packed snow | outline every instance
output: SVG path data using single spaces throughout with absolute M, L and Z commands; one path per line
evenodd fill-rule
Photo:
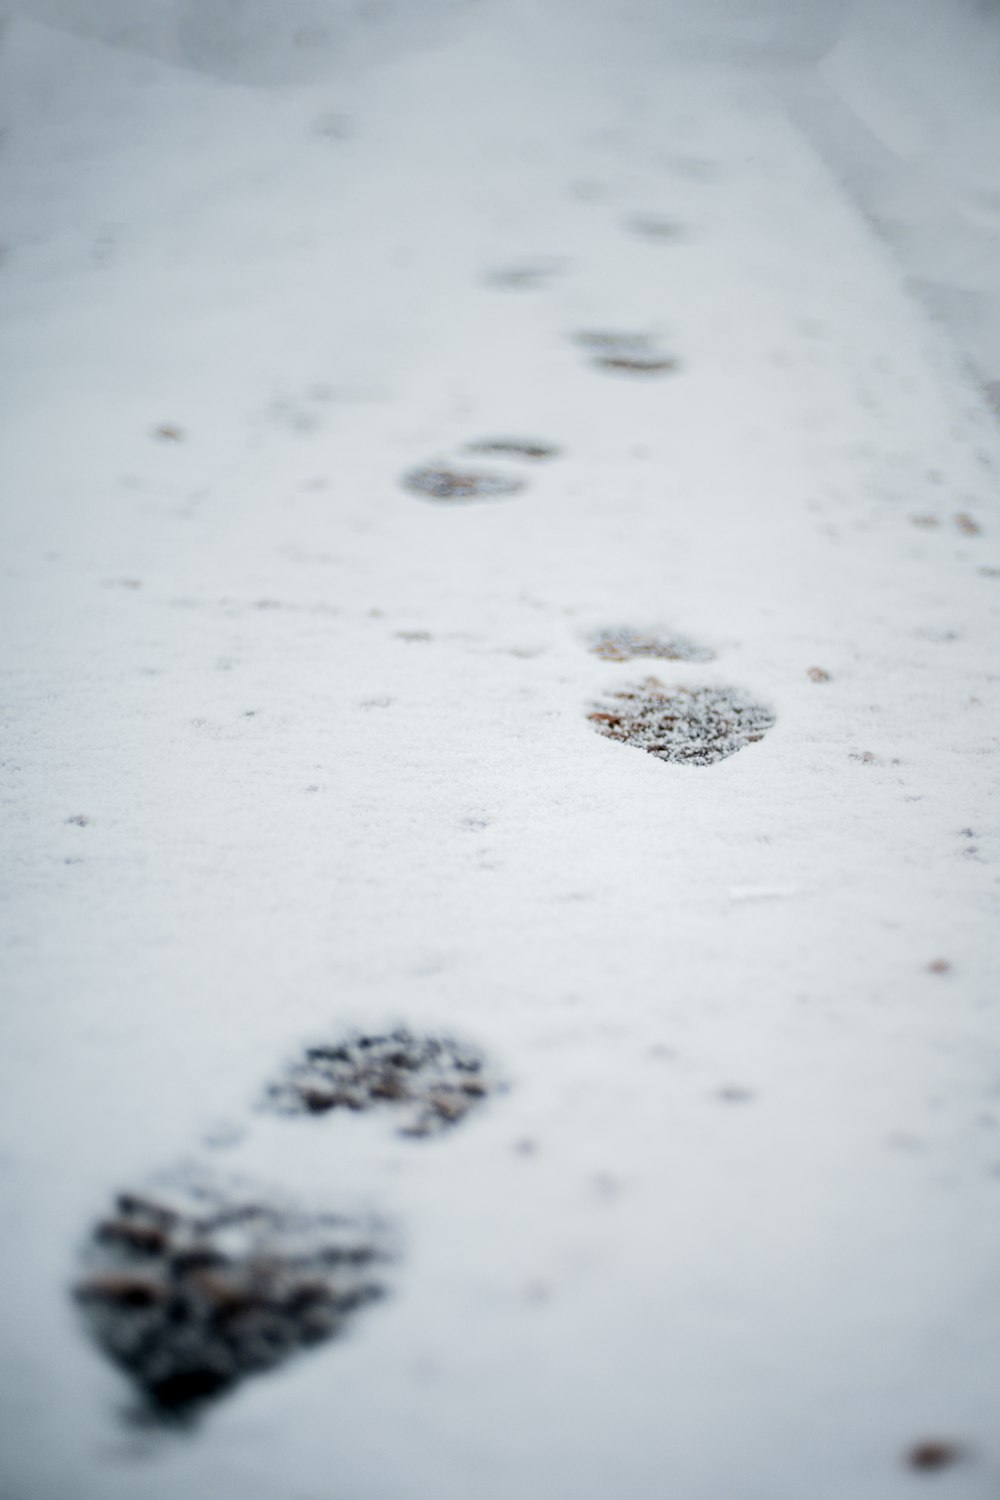
M 961 287 L 958 211 L 916 224 L 932 138 L 942 167 L 998 125 L 983 69 L 994 18 L 968 0 L 946 54 L 970 115 L 960 131 L 928 125 L 941 7 L 903 30 L 892 87 L 871 77 L 893 5 L 486 0 L 384 5 L 11 0 L 0 45 L 5 613 L 2 1162 L 4 1500 L 467 1500 L 598 1500 L 645 1493 L 694 1500 L 902 1500 L 930 1485 L 949 1500 L 988 1500 L 1000 1488 L 1000 1056 L 998 1052 L 1000 432 L 987 398 L 1000 285 L 984 258 L 967 301 L 925 291 Z M 768 720 L 735 754 L 682 765 L 598 732 L 594 705 L 618 702 L 652 668 L 680 702 L 725 703 L 730 688 Z M 191 1370 L 171 1307 L 220 1381 L 193 1422 L 161 1422 L 142 1395 Z M 997 159 L 982 151 L 973 228 L 988 239 Z M 268 1108 L 303 1082 L 338 1096 L 325 1108 Z M 364 1037 L 388 1049 L 373 1072 L 357 1056 Z M 415 1100 L 434 1129 L 401 1134 Z M 256 1231 L 230 1245 L 230 1211 Z

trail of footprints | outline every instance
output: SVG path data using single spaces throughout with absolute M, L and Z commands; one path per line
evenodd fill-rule
M 527 486 L 522 474 L 469 465 L 468 458 L 489 458 L 507 462 L 536 464 L 559 456 L 559 448 L 546 442 L 520 437 L 499 437 L 478 440 L 465 445 L 456 462 L 435 460 L 406 471 L 400 481 L 405 489 L 423 499 L 447 503 L 506 498 L 522 492 Z M 572 335 L 572 342 L 586 352 L 593 368 L 609 372 L 644 377 L 673 373 L 680 368 L 679 360 L 661 351 L 652 335 L 642 332 L 619 332 L 603 330 L 585 330 Z
M 251 1375 L 274 1369 L 301 1351 L 336 1338 L 357 1311 L 385 1294 L 393 1255 L 387 1222 L 303 1209 L 271 1189 L 253 1189 L 202 1170 L 183 1169 L 160 1178 L 153 1190 L 120 1192 L 87 1238 L 74 1295 L 92 1339 L 133 1382 L 147 1418 L 189 1420 Z M 445 1135 L 505 1085 L 482 1053 L 466 1044 L 401 1028 L 377 1035 L 354 1034 L 309 1047 L 265 1088 L 258 1108 L 289 1119 L 378 1110 L 395 1116 L 399 1134 L 412 1139 Z M 649 676 L 611 690 L 586 716 L 598 734 L 678 765 L 709 766 L 762 739 L 775 722 L 773 711 L 738 689 L 714 685 L 668 684 Z M 559 447 L 535 438 L 497 435 L 466 443 L 453 458 L 420 464 L 401 476 L 402 487 L 421 500 L 452 505 L 511 498 L 527 490 L 526 470 L 560 457 Z M 648 332 L 583 329 L 569 338 L 596 372 L 640 380 L 675 374 L 682 364 Z M 714 660 L 715 652 L 680 635 L 617 626 L 592 634 L 587 649 L 605 663 L 650 661 L 696 664 Z M 938 1439 L 917 1443 L 902 1458 L 915 1471 L 946 1468 L 966 1456 L 960 1446 Z M 560 269 L 542 262 L 491 273 L 488 283 L 500 288 L 533 289 Z M 634 233 L 665 242 L 684 233 L 673 221 L 639 217 L 626 226 Z M 163 426 L 156 433 L 163 441 L 181 438 L 180 428 Z M 969 535 L 979 527 L 961 515 L 955 521 Z M 823 668 L 809 669 L 813 682 L 830 680 Z M 937 524 L 917 516 L 913 524 Z
M 132 1379 L 148 1416 L 187 1418 L 249 1376 L 275 1368 L 302 1350 L 337 1337 L 353 1313 L 384 1294 L 390 1254 L 385 1226 L 328 1213 L 307 1212 L 271 1192 L 188 1171 L 171 1174 L 154 1190 L 121 1192 L 93 1229 L 83 1253 L 84 1270 L 73 1290 L 90 1334 L 104 1353 Z M 481 1051 L 452 1038 L 421 1035 L 400 1028 L 383 1034 L 357 1034 L 311 1046 L 265 1088 L 259 1108 L 289 1118 L 383 1109 L 396 1115 L 398 1133 L 411 1139 L 442 1135 L 503 1086 Z M 731 688 L 664 687 L 655 677 L 621 689 L 588 715 L 599 732 L 669 761 L 706 766 L 761 738 L 774 721 L 772 713 Z M 646 659 L 700 663 L 714 654 L 684 638 L 620 628 L 598 632 L 590 641 L 590 651 L 607 662 Z
M 422 498 L 442 502 L 462 502 L 480 499 L 494 499 L 516 494 L 527 488 L 523 475 L 470 466 L 463 458 L 456 463 L 436 462 L 410 470 L 403 477 L 401 482 L 406 489 Z M 480 440 L 466 445 L 462 452 L 476 459 L 484 457 L 531 464 L 545 461 L 558 456 L 559 450 L 550 444 L 529 438 L 500 437 Z
M 276 1193 L 187 1168 L 160 1179 L 153 1191 L 121 1192 L 88 1237 L 73 1295 L 95 1344 L 134 1382 L 146 1418 L 188 1420 L 253 1374 L 274 1369 L 303 1350 L 336 1338 L 357 1311 L 385 1294 L 392 1257 L 390 1227 L 383 1221 L 305 1210 Z M 452 1038 L 418 1035 L 399 1027 L 379 1035 L 354 1034 L 309 1047 L 266 1087 L 258 1108 L 289 1119 L 380 1109 L 396 1117 L 398 1134 L 412 1139 L 444 1135 L 505 1086 L 481 1052 Z M 761 740 L 775 722 L 773 711 L 735 687 L 664 683 L 654 675 L 618 687 L 590 707 L 588 719 L 598 734 L 678 765 L 709 766 Z M 403 474 L 401 486 L 421 500 L 452 505 L 511 498 L 528 488 L 524 470 L 560 457 L 559 447 L 535 438 L 497 436 L 466 443 L 453 461 L 436 459 Z M 648 333 L 588 329 L 570 337 L 598 372 L 641 379 L 674 374 L 681 364 Z M 714 660 L 715 652 L 680 635 L 617 626 L 594 633 L 587 647 L 600 661 L 618 664 L 641 660 L 693 664 Z M 902 1459 L 912 1469 L 945 1468 L 965 1456 L 954 1444 L 937 1440 L 916 1444 Z M 532 267 L 493 276 L 497 286 L 531 287 L 553 269 Z M 630 226 L 638 233 L 673 240 L 677 225 L 651 221 Z M 828 681 L 828 673 L 813 667 L 812 681 Z M 162 428 L 160 437 L 177 438 L 178 430 Z
M 336 1337 L 354 1312 L 384 1294 L 391 1256 L 388 1226 L 328 1212 L 307 1212 L 273 1191 L 226 1180 L 206 1171 L 184 1169 L 165 1176 L 152 1190 L 121 1192 L 89 1236 L 74 1293 L 89 1332 L 102 1351 L 133 1380 L 145 1417 L 184 1419 L 198 1415 L 210 1400 L 233 1390 L 248 1376 L 275 1368 L 299 1352 Z M 421 1036 L 399 1028 L 379 1035 L 356 1034 L 309 1048 L 265 1089 L 259 1108 L 288 1117 L 382 1109 L 397 1116 L 399 1133 L 412 1138 L 446 1133 L 502 1085 L 480 1051 L 447 1037 Z
M 391 1256 L 386 1225 L 326 1212 L 309 1212 L 275 1192 L 186 1168 L 166 1175 L 153 1190 L 120 1192 L 90 1233 L 74 1294 L 91 1337 L 132 1381 L 147 1417 L 189 1418 L 254 1374 L 273 1369 L 299 1352 L 335 1338 L 357 1310 L 384 1294 Z M 412 1138 L 444 1135 L 503 1085 L 480 1051 L 451 1038 L 414 1034 L 404 1028 L 376 1035 L 356 1034 L 310 1047 L 265 1089 L 259 1108 L 287 1118 L 381 1109 L 396 1115 L 399 1134 Z M 650 677 L 615 691 L 588 714 L 598 733 L 679 764 L 708 765 L 761 738 L 774 721 L 771 712 L 733 689 L 682 685 L 671 689 Z M 455 504 L 513 496 L 527 488 L 521 469 L 558 458 L 557 446 L 537 439 L 501 435 L 467 443 L 454 463 L 436 461 L 405 473 L 403 487 L 422 499 Z M 712 659 L 715 653 L 685 638 L 624 627 L 597 632 L 588 648 L 606 663 L 647 659 L 694 664 Z M 598 369 L 641 375 L 667 373 L 677 367 L 643 334 L 588 332 L 574 338 Z

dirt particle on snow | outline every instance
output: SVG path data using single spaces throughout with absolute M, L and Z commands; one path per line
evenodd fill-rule
M 911 524 L 922 529 L 935 529 L 940 526 L 940 522 L 938 518 L 931 514 L 920 514 L 909 517 Z
M 444 467 L 429 466 L 412 470 L 404 475 L 401 482 L 407 490 L 424 498 L 452 502 L 513 495 L 524 489 L 525 483 L 522 478 L 469 470 L 456 470 Z
M 263 1106 L 279 1113 L 323 1115 L 338 1109 L 359 1112 L 386 1105 L 401 1112 L 400 1134 L 411 1136 L 429 1136 L 459 1122 L 498 1087 L 481 1053 L 448 1037 L 417 1036 L 404 1027 L 379 1035 L 354 1034 L 339 1042 L 310 1046 L 282 1079 L 269 1086 Z
M 395 632 L 396 638 L 411 643 L 423 643 L 430 642 L 433 638 L 432 633 L 425 630 L 403 630 Z
M 154 431 L 153 436 L 161 441 L 168 442 L 179 442 L 183 440 L 184 436 L 184 430 L 176 424 L 167 423 L 159 425 Z
M 807 669 L 807 675 L 812 682 L 817 683 L 825 683 L 831 681 L 831 674 L 824 669 L 818 666 L 812 666 Z
M 90 1334 L 104 1353 L 134 1380 L 150 1412 L 164 1416 L 191 1416 L 205 1401 L 234 1388 L 243 1378 L 279 1365 L 300 1350 L 336 1336 L 349 1313 L 383 1292 L 375 1265 L 383 1258 L 377 1229 L 339 1216 L 272 1207 L 260 1197 L 201 1182 L 158 1196 L 120 1194 L 111 1214 L 97 1224 L 84 1251 L 84 1271 L 73 1290 Z
M 717 1090 L 716 1096 L 720 1101 L 728 1103 L 744 1103 L 752 1101 L 755 1097 L 754 1091 L 739 1085 L 725 1085 Z
M 952 970 L 952 965 L 950 961 L 944 958 L 939 957 L 931 961 L 927 966 L 928 973 L 939 975 L 949 974 Z
M 937 1439 L 930 1439 L 915 1443 L 907 1452 L 904 1458 L 909 1468 L 925 1472 L 938 1471 L 953 1465 L 963 1458 L 963 1450 L 954 1442 Z
M 760 740 L 776 721 L 773 712 L 735 689 L 722 687 L 665 687 L 657 678 L 649 678 L 614 695 L 588 715 L 601 735 L 641 749 L 665 761 L 693 765 L 710 765 Z
M 532 439 L 505 437 L 507 438 L 484 439 L 475 441 L 465 446 L 468 453 L 490 455 L 503 458 L 525 459 L 531 461 L 545 461 L 559 456 L 559 448 L 546 442 Z
M 709 648 L 701 646 L 681 636 L 674 636 L 622 627 L 600 630 L 591 637 L 590 649 L 592 653 L 607 661 L 624 661 L 636 658 L 652 658 L 679 661 L 706 661 L 714 659 L 715 653 Z
M 65 820 L 67 825 L 82 827 L 88 826 L 92 821 L 89 815 L 81 814 L 72 815 Z
M 853 761 L 863 764 L 875 764 L 879 761 L 877 757 L 872 751 L 865 751 L 863 752 L 851 752 L 849 758 Z
M 972 516 L 964 512 L 953 515 L 953 522 L 958 530 L 967 536 L 976 536 L 982 534 L 982 527 Z

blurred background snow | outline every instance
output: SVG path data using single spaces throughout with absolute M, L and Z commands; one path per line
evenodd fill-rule
M 617 15 L 622 27 L 666 55 L 711 58 L 767 77 L 790 111 L 899 259 L 910 288 L 951 334 L 996 407 L 1000 398 L 1000 0 L 655 0 L 578 0 L 573 24 L 585 25 L 588 12 Z M 477 5 L 477 0 L 8 0 L 7 12 L 235 82 L 271 87 L 316 81 L 337 71 L 432 42 L 438 30 Z

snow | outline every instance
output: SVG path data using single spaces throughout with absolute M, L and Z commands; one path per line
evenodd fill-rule
M 740 6 L 740 47 L 724 56 L 674 7 L 507 0 L 386 13 L 374 34 L 335 8 L 356 46 L 307 48 L 183 53 L 166 5 L 146 7 L 138 38 L 63 29 L 56 3 L 18 8 L 2 37 L 3 323 L 5 806 L 2 1273 L 9 1307 L 0 1390 L 8 1424 L 2 1491 L 14 1500 L 174 1500 L 182 1494 L 290 1500 L 678 1494 L 689 1500 L 896 1500 L 925 1483 L 962 1500 L 996 1495 L 1000 1073 L 996 1051 L 1000 724 L 996 712 L 1000 434 L 950 332 L 930 322 L 900 266 L 761 64 L 782 7 Z M 85 1239 L 117 1191 L 206 1166 L 268 1183 L 307 1211 L 388 1218 L 402 1246 L 385 1301 L 357 1313 L 346 1336 L 244 1385 L 191 1435 L 129 1428 L 127 1385 L 87 1339 L 69 1295 Z M 404 1141 L 380 1115 L 286 1119 L 255 1110 L 263 1088 L 313 1040 L 392 1025 L 457 1036 L 480 1048 L 509 1086 L 441 1137 Z M 672 686 L 739 689 L 776 714 L 764 739 L 711 766 L 672 765 L 596 733 L 586 714 L 643 672 L 592 652 L 602 631 L 664 632 L 715 656 L 662 664 Z M 405 474 L 450 465 L 522 477 L 522 491 L 452 505 L 407 492 Z M 643 376 L 596 368 L 581 332 L 638 333 L 678 368 Z M 965 1460 L 929 1482 L 906 1468 L 906 1449 L 937 1438 L 962 1444 Z M 789 41 L 788 74 L 838 40 L 803 11 Z M 466 450 L 511 434 L 559 449 L 544 465 Z M 667 238 L 635 231 L 654 219 L 684 230 Z

